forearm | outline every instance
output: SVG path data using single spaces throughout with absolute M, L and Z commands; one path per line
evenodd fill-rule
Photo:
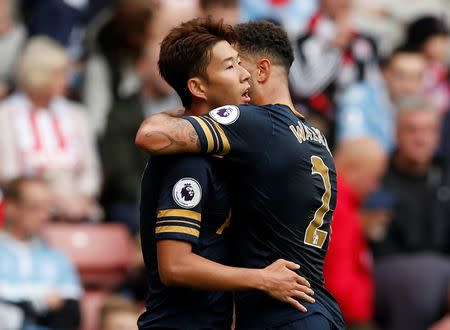
M 171 286 L 178 286 L 204 290 L 231 291 L 254 289 L 264 290 L 265 285 L 263 275 L 260 269 L 237 268 L 223 265 L 207 259 L 192 253 L 182 261 L 167 267 L 169 271 L 160 273 L 165 284 Z
M 135 141 L 136 145 L 142 149 L 152 154 L 169 154 L 191 152 L 200 152 L 200 144 L 198 136 L 194 128 L 187 120 L 165 113 L 161 113 L 152 116 L 144 121 L 141 125 L 137 133 Z

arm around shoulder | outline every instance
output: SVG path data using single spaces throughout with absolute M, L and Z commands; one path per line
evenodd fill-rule
M 196 152 L 200 152 L 200 141 L 197 133 L 192 124 L 188 121 L 182 118 L 172 116 L 166 113 L 161 113 L 152 116 L 145 120 L 141 125 L 137 133 L 135 140 L 136 145 L 142 149 L 152 154 L 168 154 Z

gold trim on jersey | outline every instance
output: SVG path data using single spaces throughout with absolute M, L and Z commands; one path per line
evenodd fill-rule
M 206 119 L 213 124 L 222 141 L 222 145 L 223 145 L 222 151 L 221 151 L 216 154 L 223 156 L 229 153 L 231 147 L 228 139 L 224 131 L 220 125 L 213 120 L 205 117 L 205 119 Z
M 189 117 L 191 118 L 198 122 L 204 133 L 207 141 L 207 153 L 211 153 L 211 152 L 214 148 L 214 143 L 213 136 L 210 129 L 208 127 L 201 119 L 201 118 L 193 116 Z
M 198 238 L 200 234 L 199 230 L 197 229 L 190 228 L 181 226 L 160 226 L 155 228 L 155 232 L 156 234 L 169 233 L 177 233 L 190 235 Z
M 213 140 L 214 144 L 213 151 L 211 152 L 215 153 L 219 151 L 220 149 L 221 142 L 221 138 L 219 136 L 217 131 L 214 127 L 214 126 L 211 122 L 211 120 L 206 120 L 210 118 L 204 117 L 200 117 L 200 118 L 207 126 L 212 133 L 213 135 Z
M 157 218 L 172 217 L 176 217 L 187 218 L 199 221 L 201 221 L 201 213 L 194 211 L 190 210 L 178 209 L 167 209 L 165 210 L 159 210 L 157 213 Z
M 160 220 L 162 221 L 157 221 L 156 224 L 157 225 L 164 223 L 174 223 L 187 224 L 195 226 L 199 228 L 200 228 L 200 224 L 197 224 L 192 222 L 180 220 Z
M 278 103 L 279 105 L 283 105 L 289 108 L 297 118 L 305 118 L 295 107 L 294 109 L 292 108 L 288 105 L 284 103 Z

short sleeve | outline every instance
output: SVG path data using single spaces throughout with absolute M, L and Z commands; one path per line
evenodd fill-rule
M 200 116 L 189 116 L 185 117 L 194 127 L 199 137 L 201 146 L 201 152 L 213 154 L 222 157 L 229 154 L 234 155 L 247 152 L 256 152 L 264 147 L 260 136 L 267 136 L 272 133 L 272 125 L 268 111 L 260 107 L 247 105 L 236 106 L 234 105 L 227 105 L 214 109 L 206 115 Z
M 209 164 L 207 160 L 200 156 L 188 156 L 176 158 L 173 163 L 169 165 L 162 180 L 157 208 L 155 232 L 156 240 L 180 240 L 189 242 L 197 245 L 200 233 L 202 217 L 202 213 L 208 192 L 208 182 Z

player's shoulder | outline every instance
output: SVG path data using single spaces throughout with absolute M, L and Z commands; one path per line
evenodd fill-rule
M 224 105 L 216 108 L 212 110 L 208 113 L 208 116 L 220 124 L 225 125 L 230 125 L 238 121 L 239 119 L 251 117 L 254 118 L 263 114 L 267 111 L 264 106 L 254 105 L 246 105 Z

